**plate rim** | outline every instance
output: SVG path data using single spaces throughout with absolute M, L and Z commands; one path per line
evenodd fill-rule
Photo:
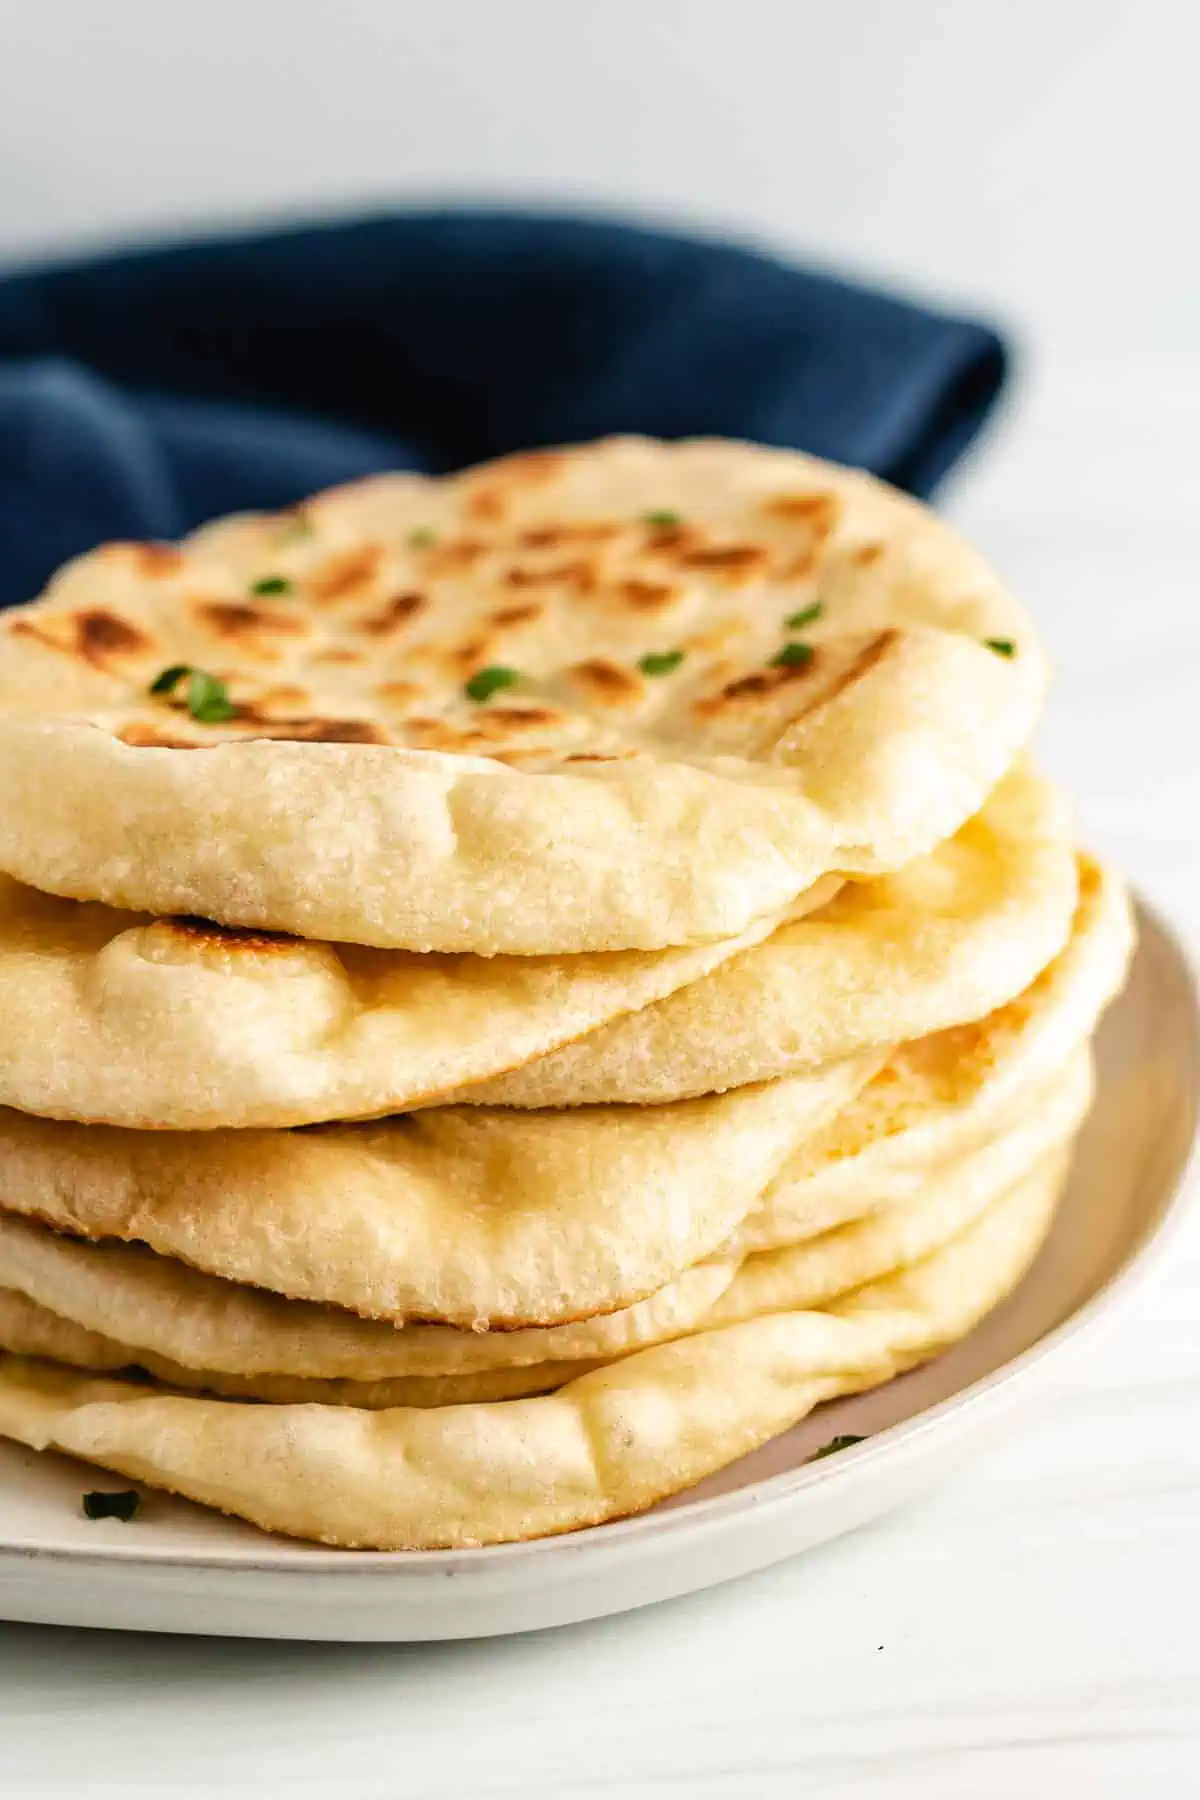
M 382 1551 L 346 1550 L 285 1539 L 259 1552 L 234 1554 L 214 1548 L 187 1553 L 113 1541 L 91 1547 L 0 1541 L 0 1565 L 48 1565 L 80 1575 L 117 1568 L 245 1576 L 277 1583 L 342 1579 L 402 1582 L 481 1580 L 537 1560 L 544 1568 L 554 1558 L 575 1563 L 621 1551 L 630 1561 L 652 1554 L 664 1536 L 674 1539 L 735 1525 L 745 1513 L 775 1512 L 807 1488 L 851 1483 L 866 1461 L 902 1465 L 950 1414 L 976 1422 L 1011 1405 L 1036 1365 L 1078 1353 L 1120 1320 L 1163 1263 L 1179 1235 L 1191 1206 L 1200 1204 L 1200 1126 L 1195 1126 L 1159 1215 L 1135 1249 L 1081 1305 L 1015 1357 L 934 1404 L 879 1431 L 833 1458 L 809 1461 L 672 1511 L 657 1509 L 551 1536 L 463 1549 Z M 1185 937 L 1162 909 L 1133 890 L 1140 939 L 1156 939 L 1166 947 L 1188 991 L 1192 1038 L 1200 1048 L 1200 984 Z M 279 1549 L 303 1552 L 282 1561 Z

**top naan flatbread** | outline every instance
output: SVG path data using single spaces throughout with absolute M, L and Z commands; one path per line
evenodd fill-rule
M 1032 733 L 1045 682 L 1044 660 L 1025 617 L 981 559 L 928 511 L 868 478 L 795 454 L 707 440 L 674 445 L 631 439 L 518 457 L 442 481 L 394 475 L 329 492 L 290 515 L 227 520 L 182 546 L 113 544 L 68 566 L 36 605 L 6 614 L 0 627 L 0 869 L 49 894 L 383 948 L 527 954 L 665 948 L 733 935 L 832 871 L 868 876 L 900 867 L 943 840 L 975 811 Z M 228 719 L 218 702 L 191 716 L 186 675 L 170 695 L 148 691 L 163 669 L 184 663 L 227 683 Z

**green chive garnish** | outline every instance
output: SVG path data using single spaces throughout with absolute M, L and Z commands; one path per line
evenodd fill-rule
M 429 548 L 437 542 L 437 535 L 430 527 L 417 527 L 409 533 L 407 541 L 410 547 L 416 549 Z
M 648 677 L 661 677 L 669 674 L 679 667 L 684 659 L 684 652 L 678 649 L 667 651 L 647 654 L 639 660 L 638 669 Z
M 801 629 L 817 621 L 822 615 L 824 610 L 823 603 L 816 602 L 788 616 L 784 622 L 789 629 Z
M 142 1497 L 135 1491 L 97 1491 L 84 1492 L 82 1499 L 82 1511 L 90 1521 L 113 1517 L 127 1523 L 133 1519 L 140 1507 Z
M 190 673 L 190 665 L 180 663 L 168 666 L 158 675 L 150 685 L 148 691 L 152 695 L 169 695 L 184 676 Z
M 260 578 L 251 583 L 250 593 L 263 596 L 279 595 L 291 592 L 293 587 L 292 581 L 286 577 L 279 575 L 273 575 Z
M 998 655 L 1008 658 L 1014 657 L 1016 653 L 1016 646 L 1014 641 L 1009 639 L 988 637 L 984 641 L 985 645 Z
M 679 526 L 682 522 L 682 515 L 675 511 L 667 509 L 649 511 L 642 515 L 643 522 L 647 525 L 657 529 L 667 529 Z
M 148 691 L 153 695 L 172 696 L 180 682 L 187 677 L 186 708 L 192 717 L 200 723 L 222 723 L 233 717 L 236 710 L 228 695 L 226 684 L 219 678 L 202 669 L 186 664 L 176 664 L 164 669 L 151 684 Z
M 809 1460 L 818 1460 L 825 1457 L 866 1441 L 865 1436 L 850 1434 L 839 1434 L 830 1439 L 827 1443 L 818 1449 Z
M 234 716 L 235 709 L 229 698 L 226 683 L 203 670 L 194 669 L 189 678 L 187 697 L 187 708 L 193 719 L 203 723 L 223 723 Z
M 803 667 L 811 661 L 814 654 L 813 647 L 806 643 L 794 641 L 784 644 L 774 657 L 770 659 L 769 667 Z
M 473 701 L 483 703 L 490 699 L 496 692 L 514 685 L 519 679 L 518 672 L 512 668 L 495 665 L 477 671 L 465 684 L 465 693 Z

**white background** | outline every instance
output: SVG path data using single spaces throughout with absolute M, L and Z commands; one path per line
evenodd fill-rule
M 1196 214 L 1196 66 L 1200 58 L 1200 16 L 1187 0 L 679 0 L 214 0 L 184 7 L 157 0 L 0 0 L 0 250 L 293 205 L 466 192 L 630 205 L 734 228 L 991 306 L 1019 323 L 1047 359 L 1104 360 L 1133 353 L 1194 357 L 1200 348 Z
M 147 0 L 0 0 L 0 254 L 274 209 L 466 193 L 627 206 L 749 234 L 996 314 L 1014 327 L 1026 351 L 1024 381 L 1001 429 L 949 499 L 1034 608 L 1061 666 L 1045 759 L 1079 794 L 1087 827 L 1196 938 L 1200 909 L 1200 560 L 1199 14 L 1184 0 L 813 0 L 496 0 L 213 1 L 189 8 Z M 762 1577 L 621 1620 L 523 1640 L 423 1649 L 210 1644 L 0 1627 L 0 1788 L 6 1799 L 395 1796 L 729 1800 L 810 1792 L 863 1800 L 1188 1799 L 1200 1785 L 1200 1228 L 1167 1278 L 1042 1423 L 897 1519 Z

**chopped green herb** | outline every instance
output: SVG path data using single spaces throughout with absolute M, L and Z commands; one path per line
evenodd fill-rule
M 217 677 L 202 669 L 186 664 L 176 664 L 164 669 L 147 690 L 153 695 L 173 695 L 180 681 L 187 677 L 186 708 L 192 717 L 202 723 L 221 723 L 233 717 L 236 710 L 228 695 L 226 684 Z
M 150 685 L 148 691 L 152 695 L 170 694 L 184 676 L 190 673 L 190 665 L 179 663 L 165 668 Z
M 657 529 L 667 529 L 679 526 L 682 522 L 682 515 L 676 511 L 665 509 L 647 511 L 642 517 L 645 524 Z
M 1014 657 L 1016 653 L 1016 645 L 1013 640 L 1000 638 L 986 638 L 984 642 L 988 648 L 998 655 L 1008 658 Z
M 294 584 L 289 578 L 281 575 L 272 575 L 259 578 L 252 583 L 250 590 L 252 594 L 264 596 L 285 594 L 291 592 Z
M 815 602 L 785 618 L 785 624 L 790 629 L 801 629 L 817 621 L 822 615 L 824 610 L 823 603 Z
M 471 700 L 482 703 L 491 698 L 496 692 L 514 685 L 519 679 L 518 671 L 497 664 L 478 671 L 466 682 L 464 691 Z
M 664 652 L 648 653 L 639 660 L 638 667 L 643 674 L 650 677 L 658 677 L 668 675 L 678 668 L 684 659 L 684 651 L 676 649 Z
M 82 1509 L 85 1517 L 91 1520 L 115 1518 L 127 1523 L 133 1519 L 141 1506 L 141 1496 L 134 1490 L 119 1491 L 86 1491 L 82 1497 Z
M 302 513 L 296 513 L 285 520 L 276 536 L 275 542 L 279 545 L 284 545 L 310 536 L 313 531 L 313 526 L 309 518 Z
M 813 647 L 807 643 L 793 641 L 784 644 L 774 657 L 770 659 L 770 667 L 803 667 L 811 661 L 814 654 Z
M 187 695 L 187 709 L 194 719 L 202 723 L 222 723 L 234 716 L 235 708 L 228 695 L 226 683 L 203 670 L 193 669 L 189 679 Z
M 437 535 L 430 527 L 418 527 L 410 532 L 408 536 L 408 544 L 411 548 L 419 549 L 432 547 L 437 541 Z
M 839 1434 L 830 1439 L 827 1443 L 818 1449 L 809 1460 L 817 1460 L 839 1452 L 845 1449 L 866 1441 L 865 1436 L 850 1434 Z

